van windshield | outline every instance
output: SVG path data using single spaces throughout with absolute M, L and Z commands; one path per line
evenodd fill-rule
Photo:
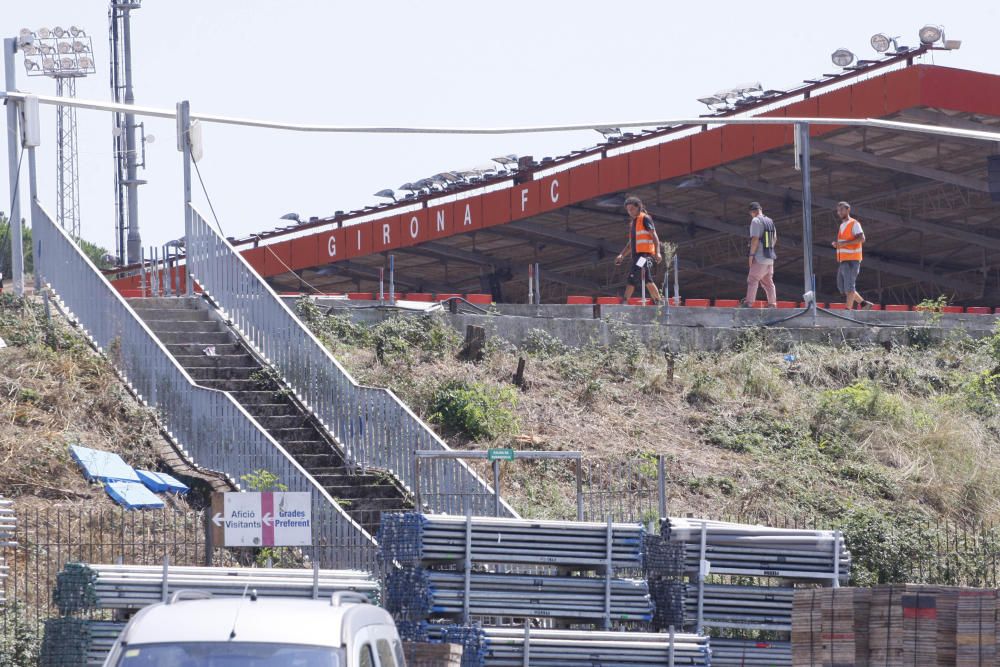
M 343 649 L 339 648 L 270 643 L 228 642 L 209 643 L 204 642 L 134 645 L 124 647 L 116 667 L 347 667 L 346 655 Z

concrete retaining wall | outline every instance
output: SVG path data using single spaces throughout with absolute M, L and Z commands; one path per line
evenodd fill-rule
M 458 315 L 436 310 L 460 333 L 470 324 L 484 327 L 488 337 L 498 336 L 516 345 L 522 344 L 533 330 L 541 330 L 574 348 L 593 343 L 604 345 L 614 344 L 622 330 L 632 332 L 637 338 L 653 347 L 677 352 L 724 349 L 737 341 L 749 330 L 761 328 L 767 338 L 779 345 L 805 342 L 838 345 L 884 343 L 907 345 L 915 341 L 940 341 L 959 329 L 975 339 L 990 335 L 998 318 L 992 315 L 936 314 L 922 312 L 840 311 L 799 314 L 800 310 L 716 308 L 661 308 L 625 306 L 547 305 L 537 306 L 502 304 L 490 308 L 491 313 L 465 312 Z M 373 302 L 348 301 L 317 298 L 317 304 L 336 314 L 349 314 L 355 322 L 373 324 L 397 315 L 414 316 L 420 313 L 402 308 L 379 307 Z

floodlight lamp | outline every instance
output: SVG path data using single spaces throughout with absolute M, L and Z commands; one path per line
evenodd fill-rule
M 499 164 L 506 166 L 517 163 L 517 157 L 514 155 L 507 155 L 493 158 L 491 159 Z
M 85 69 L 90 69 L 94 67 L 94 64 L 91 58 L 87 56 L 79 56 L 79 64 L 80 68 Z
M 846 68 L 854 62 L 855 56 L 851 51 L 845 48 L 839 48 L 831 54 L 831 59 L 833 63 L 839 67 Z
M 25 56 L 31 56 L 35 55 L 38 51 L 35 47 L 29 44 L 21 45 L 21 49 Z
M 56 63 L 54 59 L 50 58 L 44 58 L 42 61 L 42 66 L 43 70 L 47 71 L 51 71 L 56 69 Z
M 62 38 L 67 32 L 61 26 L 57 26 L 52 29 L 52 32 L 56 38 Z
M 35 71 L 39 70 L 39 65 L 36 61 L 32 60 L 28 60 L 26 59 L 24 64 L 26 69 L 28 72 Z
M 944 38 L 944 32 L 942 26 L 930 25 L 926 25 L 919 30 L 918 34 L 921 44 L 929 46 Z
M 894 40 L 881 33 L 879 33 L 872 36 L 870 40 L 870 44 L 875 51 L 879 53 L 884 53 L 888 51 Z
M 391 189 L 386 188 L 377 192 L 372 196 L 384 198 L 390 198 L 394 201 L 396 201 L 395 192 Z
M 65 42 L 61 41 L 57 43 L 57 49 L 60 54 L 68 54 L 72 52 L 73 48 L 72 44 Z
M 64 57 L 59 60 L 61 69 L 68 70 L 75 68 L 75 64 L 73 59 L 69 57 Z
M 79 53 L 84 53 L 89 52 L 90 48 L 88 45 L 78 40 L 73 42 L 72 47 L 74 52 Z
M 33 44 L 35 39 L 34 34 L 31 30 L 26 28 L 22 28 L 19 32 L 18 37 L 18 47 L 24 47 Z
M 55 49 L 50 45 L 44 44 L 40 44 L 37 48 L 39 52 L 46 55 L 50 55 L 54 53 Z
M 725 100 L 718 97 L 714 95 L 705 97 L 701 98 L 698 98 L 697 101 L 711 108 L 716 105 L 725 104 Z
M 144 139 L 145 143 L 151 144 L 155 143 L 155 135 L 149 134 L 151 135 L 145 135 Z M 81 57 L 81 66 L 83 66 L 82 60 L 83 60 Z
M 945 40 L 943 44 L 945 49 L 950 50 L 957 50 L 961 48 L 962 42 L 961 40 Z
M 69 32 L 73 37 L 85 36 L 86 34 L 84 30 L 74 25 L 70 27 Z
M 292 212 L 281 216 L 280 219 L 294 221 L 300 224 L 301 220 L 299 214 Z
M 743 84 L 734 88 L 733 91 L 740 96 L 746 96 L 758 92 L 762 92 L 763 88 L 760 82 L 749 83 Z
M 51 37 L 51 32 L 48 28 L 42 27 L 37 30 L 37 36 L 44 39 Z

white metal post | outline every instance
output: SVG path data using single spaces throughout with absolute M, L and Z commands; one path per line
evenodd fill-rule
M 193 238 L 190 206 L 192 198 L 191 193 L 191 154 L 190 131 L 191 125 L 189 100 L 177 103 L 177 133 L 178 149 L 183 153 L 183 184 L 185 239 L 189 240 Z M 137 215 L 134 220 L 130 218 L 129 223 L 129 257 L 132 258 L 133 232 L 136 240 L 138 240 L 138 224 Z M 186 263 L 186 293 L 194 294 L 193 280 L 190 270 L 190 258 Z M 130 188 L 129 192 L 130 206 L 135 194 L 135 188 Z M 187 250 L 190 254 L 191 246 L 187 245 Z
M 21 210 L 19 192 L 20 187 L 18 170 L 19 162 L 17 152 L 20 139 L 18 113 L 23 104 L 8 98 L 6 102 L 7 106 L 7 129 L 8 163 L 11 203 L 11 209 L 9 213 L 9 226 L 12 260 L 11 264 L 13 289 L 16 296 L 24 296 L 24 277 Z M 14 38 L 4 38 L 4 49 L 5 88 L 9 93 L 16 90 L 15 65 L 14 60 L 18 41 Z

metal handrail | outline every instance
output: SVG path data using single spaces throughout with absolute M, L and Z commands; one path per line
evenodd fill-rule
M 337 566 L 370 567 L 374 562 L 374 540 L 334 500 L 227 392 L 198 386 L 158 338 L 35 199 L 32 218 L 35 267 L 40 283 L 52 289 L 63 311 L 78 323 L 97 349 L 109 358 L 128 386 L 142 402 L 154 410 L 167 432 L 200 466 L 238 476 L 263 468 L 275 474 L 291 491 L 304 491 L 312 493 L 313 527 L 313 547 L 344 544 L 345 550 L 316 549 L 324 560 L 331 551 L 346 560 L 338 560 Z
M 417 485 L 413 451 L 451 449 L 389 389 L 359 385 L 226 239 L 216 232 L 194 206 L 190 206 L 186 234 L 187 268 L 191 276 L 260 355 L 278 371 L 300 400 L 315 416 L 331 437 L 343 447 L 346 458 L 357 465 L 389 471 L 411 490 Z M 420 470 L 421 487 L 428 492 L 430 510 L 455 514 L 493 514 L 493 494 L 492 488 L 463 461 L 446 460 L 435 470 Z M 508 516 L 519 516 L 507 503 L 501 502 L 501 512 Z

